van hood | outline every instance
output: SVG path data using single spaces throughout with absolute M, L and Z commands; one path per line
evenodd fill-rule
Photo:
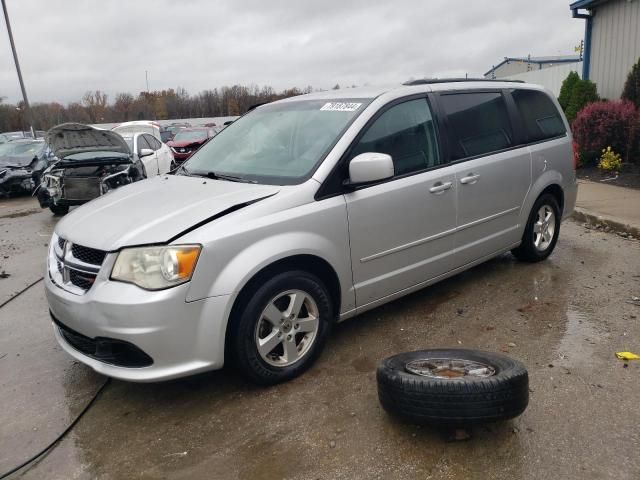
M 47 132 L 45 139 L 50 148 L 55 156 L 62 159 L 70 155 L 87 152 L 104 151 L 130 155 L 130 151 L 128 146 L 124 139 L 118 133 L 107 130 L 103 130 L 79 123 L 66 123 L 54 127 Z
M 58 235 L 74 243 L 106 251 L 113 251 L 126 246 L 165 243 L 172 241 L 188 231 L 237 209 L 278 193 L 279 187 L 275 186 L 240 183 L 194 177 L 168 175 L 141 181 L 111 191 L 74 210 L 59 222 L 55 230 Z

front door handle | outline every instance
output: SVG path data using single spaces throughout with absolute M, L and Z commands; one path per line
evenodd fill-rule
M 451 188 L 452 184 L 451 182 L 447 182 L 443 183 L 442 182 L 438 182 L 428 190 L 434 194 L 440 194 Z
M 463 184 L 473 184 L 477 182 L 481 175 L 477 174 L 470 174 L 460 179 L 460 183 Z

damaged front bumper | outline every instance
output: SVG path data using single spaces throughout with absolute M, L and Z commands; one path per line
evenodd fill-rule
M 113 189 L 126 184 L 131 183 L 132 179 L 130 178 L 131 170 L 129 166 L 119 171 L 100 177 L 67 177 L 50 173 L 44 174 L 42 182 L 38 190 L 37 197 L 41 207 L 46 208 L 53 206 L 72 206 L 81 205 L 104 194 Z
M 35 188 L 36 183 L 33 177 L 33 173 L 30 169 L 24 168 L 0 167 L 0 196 L 6 196 L 13 193 L 30 192 Z

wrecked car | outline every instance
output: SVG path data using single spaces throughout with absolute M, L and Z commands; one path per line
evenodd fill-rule
M 0 145 L 0 196 L 8 196 L 15 193 L 27 192 L 31 192 L 39 182 L 39 177 L 53 158 L 54 157 L 43 140 L 37 140 L 26 139 L 24 140 L 16 140 Z
M 140 156 L 155 153 L 151 150 L 134 157 L 122 136 L 112 131 L 96 129 L 87 125 L 75 123 L 67 123 L 55 127 L 47 132 L 46 141 L 52 152 L 58 158 L 43 173 L 37 196 L 42 208 L 48 208 L 56 215 L 66 214 L 70 206 L 83 204 L 116 188 L 146 178 Z
M 175 164 L 180 165 L 186 160 L 211 138 L 217 134 L 213 128 L 189 128 L 187 129 L 183 129 L 177 132 L 172 140 L 167 143 L 173 153 Z

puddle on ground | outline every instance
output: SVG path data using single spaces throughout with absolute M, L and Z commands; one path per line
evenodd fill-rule
M 556 358 L 554 359 L 557 364 L 564 367 L 574 367 L 583 366 L 586 364 L 592 364 L 594 360 L 594 353 L 598 338 L 602 336 L 603 332 L 598 331 L 589 313 L 585 312 L 574 305 L 569 305 L 566 314 L 567 320 L 565 333 L 556 350 Z

